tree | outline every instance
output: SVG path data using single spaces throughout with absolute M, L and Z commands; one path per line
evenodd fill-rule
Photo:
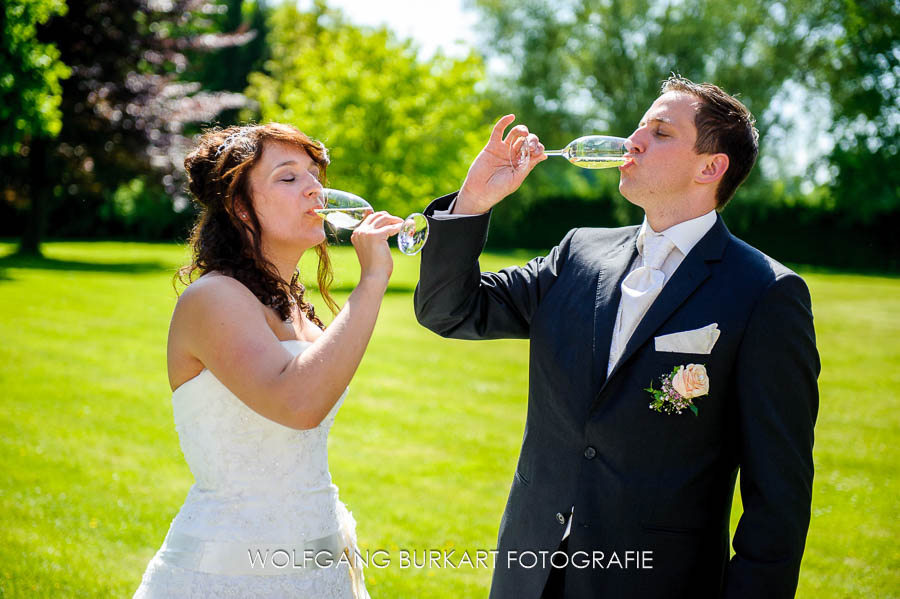
M 5 2 L 0 17 L 0 157 L 20 152 L 22 143 L 36 137 L 52 137 L 58 134 L 61 127 L 61 113 L 59 109 L 61 88 L 60 81 L 68 76 L 69 70 L 59 59 L 59 51 L 53 44 L 43 43 L 37 39 L 37 26 L 47 22 L 52 16 L 65 14 L 66 6 L 64 0 L 21 0 L 17 2 Z
M 43 150 L 49 140 L 58 135 L 61 127 L 60 95 L 61 89 L 60 81 L 69 75 L 69 69 L 59 59 L 60 53 L 54 45 L 40 41 L 37 36 L 37 26 L 47 22 L 51 17 L 65 13 L 66 7 L 62 0 L 22 0 L 18 2 L 4 2 L 0 15 L 0 178 L 0 191 L 11 189 L 16 185 L 15 172 L 30 172 L 32 177 L 41 177 Z M 43 203 L 39 202 L 36 210 L 32 211 L 32 225 L 41 220 Z M 37 244 L 31 239 L 25 239 L 26 248 L 33 249 Z M 37 150 L 29 159 L 29 150 L 33 147 Z
M 200 85 L 182 79 L 189 64 L 186 52 L 207 51 L 245 43 L 253 38 L 253 32 L 218 33 L 208 15 L 221 11 L 217 3 L 199 0 L 69 0 L 66 19 L 52 18 L 38 32 L 42 40 L 55 42 L 61 61 L 71 67 L 71 76 L 62 83 L 59 104 L 62 126 L 53 144 L 32 142 L 28 149 L 29 171 L 19 170 L 18 180 L 12 185 L 19 197 L 26 193 L 30 213 L 20 250 L 38 253 L 48 211 L 52 210 L 58 234 L 95 226 L 119 186 L 140 177 L 159 187 L 151 175 L 152 169 L 159 169 L 171 195 L 176 195 L 179 185 L 173 174 L 181 171 L 180 156 L 187 142 L 183 134 L 185 122 L 210 120 L 223 109 L 243 106 L 246 100 L 241 94 L 203 91 Z
M 741 100 L 758 116 L 765 115 L 773 96 L 796 67 L 790 59 L 805 46 L 802 31 L 806 16 L 785 9 L 785 4 L 760 0 L 673 2 L 657 0 L 612 0 L 600 3 L 589 0 L 570 0 L 552 3 L 542 0 L 475 0 L 484 15 L 492 43 L 483 45 L 510 64 L 510 99 L 526 118 L 540 126 L 547 146 L 561 147 L 574 136 L 601 131 L 624 136 L 632 131 L 651 101 L 658 93 L 661 81 L 674 71 L 696 81 L 713 81 L 727 90 L 740 93 Z M 769 115 L 758 123 L 763 130 L 771 124 Z
M 836 142 L 834 150 L 824 160 L 831 168 L 832 177 L 828 186 L 836 209 L 848 215 L 856 222 L 871 223 L 890 214 L 900 213 L 900 170 L 895 167 L 900 151 L 900 1 L 868 0 L 837 0 L 824 3 L 822 10 L 822 29 L 828 28 L 831 43 L 825 44 L 806 82 L 811 88 L 825 90 L 832 107 L 833 118 L 831 133 Z
M 670 71 L 697 81 L 712 81 L 738 96 L 757 117 L 763 157 L 769 156 L 770 175 L 784 181 L 767 180 L 758 167 L 738 192 L 739 213 L 764 212 L 803 193 L 777 163 L 791 163 L 793 147 L 811 145 L 811 140 L 793 137 L 782 113 L 792 88 L 806 89 L 808 96 L 825 96 L 833 114 L 831 132 L 838 144 L 825 163 L 832 175 L 830 204 L 849 216 L 865 221 L 900 207 L 896 169 L 884 169 L 896 159 L 900 121 L 900 34 L 900 3 L 895 0 L 788 0 L 678 1 L 663 0 L 471 0 L 484 16 L 489 41 L 483 48 L 503 60 L 509 67 L 509 78 L 496 88 L 513 90 L 506 95 L 511 105 L 541 136 L 547 147 L 560 147 L 574 137 L 596 131 L 628 136 Z M 576 196 L 601 199 L 613 221 L 633 223 L 639 212 L 617 198 L 605 174 L 580 171 L 556 162 L 535 172 L 524 191 L 523 209 L 551 198 Z M 807 195 L 807 202 L 821 202 L 829 196 L 818 191 Z M 795 187 L 791 194 L 779 193 L 786 183 Z
M 269 59 L 269 48 L 267 44 L 267 18 L 272 12 L 264 0 L 222 0 L 224 11 L 217 15 L 212 15 L 216 31 L 243 33 L 254 32 L 254 37 L 244 44 L 225 47 L 215 52 L 193 52 L 189 54 L 191 66 L 189 75 L 192 80 L 202 82 L 203 89 L 210 91 L 242 92 L 248 85 L 248 75 L 252 72 L 262 70 L 265 60 Z
M 476 55 L 456 61 L 439 55 L 428 61 L 418 61 L 415 49 L 409 41 L 399 41 L 386 29 L 371 30 L 347 24 L 341 13 L 318 1 L 311 12 L 301 13 L 292 3 L 276 8 L 270 23 L 269 45 L 273 54 L 264 72 L 252 74 L 246 95 L 257 102 L 262 121 L 280 121 L 293 124 L 312 137 L 321 139 L 330 150 L 332 163 L 327 172 L 332 185 L 367 198 L 376 207 L 404 216 L 409 212 L 421 210 L 427 200 L 458 188 L 470 162 L 489 134 L 488 99 L 476 89 L 484 77 L 484 65 Z

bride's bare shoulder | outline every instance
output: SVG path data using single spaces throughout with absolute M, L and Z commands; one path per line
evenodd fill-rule
M 226 316 L 234 317 L 235 313 L 247 315 L 250 311 L 262 311 L 263 307 L 256 296 L 242 283 L 230 276 L 216 272 L 208 272 L 190 284 L 179 296 L 173 315 L 173 324 L 182 318 L 193 324 L 202 324 L 211 318 L 216 319 Z
M 248 331 L 261 330 L 267 327 L 264 307 L 248 288 L 234 278 L 213 271 L 202 276 L 192 283 L 180 294 L 171 319 L 167 343 L 168 365 L 170 384 L 173 390 L 200 372 L 210 351 L 217 351 L 237 339 L 245 338 Z
M 250 298 L 257 299 L 244 284 L 230 276 L 216 271 L 212 271 L 203 275 L 186 287 L 179 296 L 178 303 L 184 303 L 188 304 L 201 303 L 208 300 L 213 296 L 219 299 L 228 299 L 235 295 L 234 299 Z

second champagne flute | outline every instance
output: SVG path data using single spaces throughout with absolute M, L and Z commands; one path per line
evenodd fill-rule
M 364 199 L 351 193 L 340 190 L 325 188 L 322 192 L 325 202 L 324 207 L 315 210 L 328 224 L 335 228 L 351 230 L 356 228 L 367 216 L 374 213 L 372 206 Z M 399 250 L 406 255 L 415 255 L 423 248 L 428 236 L 429 228 L 426 217 L 420 213 L 414 213 L 406 218 L 400 232 L 396 235 Z
M 596 135 L 590 135 L 575 139 L 560 150 L 544 151 L 547 156 L 560 156 L 565 158 L 572 164 L 583 168 L 594 169 L 611 168 L 620 166 L 624 164 L 626 150 L 625 145 L 626 139 L 612 136 Z M 517 164 L 521 165 L 527 163 L 530 153 L 527 143 L 523 143 L 519 151 Z

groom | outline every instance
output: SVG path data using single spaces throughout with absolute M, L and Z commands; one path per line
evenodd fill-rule
M 813 431 L 818 405 L 817 379 L 819 370 L 809 292 L 801 277 L 730 234 L 719 213 L 754 166 L 758 149 L 753 117 L 741 103 L 715 86 L 671 76 L 627 142 L 627 162 L 619 169 L 621 195 L 645 211 L 643 225 L 614 229 L 574 229 L 547 256 L 496 273 L 480 272 L 478 259 L 487 235 L 491 207 L 518 188 L 530 170 L 546 157 L 537 138 L 520 125 L 501 138 L 513 115 L 500 119 L 458 193 L 435 200 L 427 211 L 432 232 L 423 253 L 414 309 L 421 324 L 443 336 L 465 339 L 530 338 L 529 407 L 520 456 L 499 533 L 499 550 L 490 595 L 492 599 L 585 598 L 793 598 L 809 523 L 813 473 Z M 734 556 L 729 559 L 729 518 L 737 471 L 744 511 L 733 537 Z M 522 163 L 510 159 L 524 145 L 532 156 Z

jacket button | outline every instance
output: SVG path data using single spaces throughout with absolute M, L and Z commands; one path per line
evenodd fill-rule
M 559 524 L 565 524 L 566 519 L 565 518 L 562 513 L 556 513 L 556 518 Z
M 591 446 L 589 446 L 585 449 L 583 454 L 585 458 L 589 460 L 594 458 L 596 456 L 597 452 L 595 448 Z

